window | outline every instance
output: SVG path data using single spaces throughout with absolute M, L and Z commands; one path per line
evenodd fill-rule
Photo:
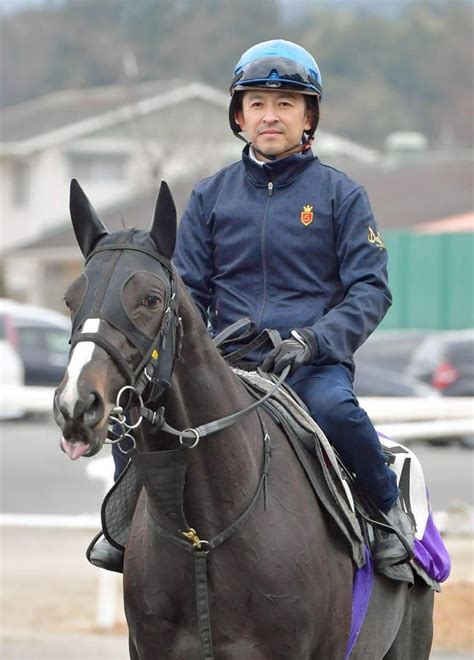
M 70 156 L 72 170 L 73 176 L 82 181 L 90 180 L 99 181 L 121 181 L 125 180 L 127 155 L 123 154 L 81 154 L 77 153 Z
M 12 163 L 12 203 L 16 206 L 22 206 L 27 203 L 29 196 L 29 176 L 30 172 L 29 163 L 23 160 L 17 160 Z

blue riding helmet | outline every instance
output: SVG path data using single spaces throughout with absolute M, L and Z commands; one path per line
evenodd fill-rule
M 241 130 L 235 120 L 235 112 L 238 106 L 238 100 L 241 95 L 235 93 L 254 88 L 261 88 L 270 90 L 287 89 L 315 98 L 313 103 L 316 107 L 322 97 L 322 80 L 318 65 L 312 55 L 302 47 L 292 42 L 280 39 L 276 39 L 257 44 L 244 52 L 234 70 L 234 75 L 230 88 L 231 100 L 229 110 L 229 120 L 232 131 L 237 135 Z M 317 120 L 316 125 L 309 131 L 309 138 L 313 135 L 317 126 Z
M 294 43 L 278 39 L 260 43 L 247 50 L 241 57 L 234 70 L 234 75 L 230 89 L 231 95 L 237 90 L 252 87 L 260 87 L 274 89 L 282 87 L 291 88 L 301 93 L 322 97 L 322 82 L 319 68 L 314 58 L 302 47 Z

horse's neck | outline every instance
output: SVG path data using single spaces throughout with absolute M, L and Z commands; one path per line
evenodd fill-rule
M 208 535 L 212 535 L 220 531 L 237 517 L 250 501 L 257 486 L 262 467 L 263 443 L 261 427 L 255 411 L 229 428 L 202 438 L 196 448 L 189 451 L 184 501 L 185 513 L 189 524 Z M 164 401 L 167 421 L 177 429 L 194 428 L 204 423 L 225 417 L 250 405 L 250 397 L 213 345 L 201 320 L 190 300 L 186 298 L 180 309 L 182 315 L 184 332 L 181 360 L 176 360 L 172 385 Z

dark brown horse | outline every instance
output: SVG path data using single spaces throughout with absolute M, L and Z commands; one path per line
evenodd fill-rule
M 124 571 L 124 601 L 130 636 L 130 657 L 134 660 L 215 658 L 219 660 L 335 660 L 345 658 L 351 620 L 353 566 L 345 540 L 321 508 L 294 453 L 280 427 L 265 412 L 255 409 L 228 427 L 203 437 L 194 429 L 248 408 L 254 401 L 213 344 L 198 312 L 171 265 L 176 233 L 176 212 L 167 186 L 162 184 L 150 233 L 133 229 L 108 234 L 78 184 L 71 182 L 71 214 L 76 235 L 87 261 L 84 272 L 70 287 L 65 297 L 73 318 L 72 350 L 68 370 L 55 395 L 55 417 L 63 433 L 62 447 L 73 458 L 96 455 L 105 443 L 111 417 L 124 420 L 117 405 L 117 394 L 124 385 L 134 385 L 152 412 L 163 406 L 166 426 L 157 431 L 149 412 L 133 432 L 136 439 L 135 463 L 145 484 L 136 507 L 126 549 Z M 433 593 L 421 583 L 411 587 L 375 575 L 367 617 L 350 658 L 368 660 L 422 660 L 430 657 Z M 179 440 L 169 429 L 187 429 Z

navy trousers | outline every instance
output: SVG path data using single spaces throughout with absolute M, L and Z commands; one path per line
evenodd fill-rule
M 340 364 L 319 367 L 310 365 L 302 367 L 287 381 L 308 407 L 311 415 L 335 448 L 344 464 L 356 477 L 356 483 L 363 494 L 368 495 L 382 511 L 387 512 L 399 496 L 395 473 L 387 465 L 384 459 L 378 435 L 366 412 L 361 408 L 353 391 L 352 376 L 348 368 Z
M 114 479 L 116 482 L 120 475 L 125 468 L 129 460 L 129 456 L 121 451 L 117 444 L 112 444 L 112 455 L 114 462 L 115 469 L 114 472 Z M 124 450 L 128 450 L 132 448 L 132 443 L 128 438 L 121 442 L 121 444 Z

